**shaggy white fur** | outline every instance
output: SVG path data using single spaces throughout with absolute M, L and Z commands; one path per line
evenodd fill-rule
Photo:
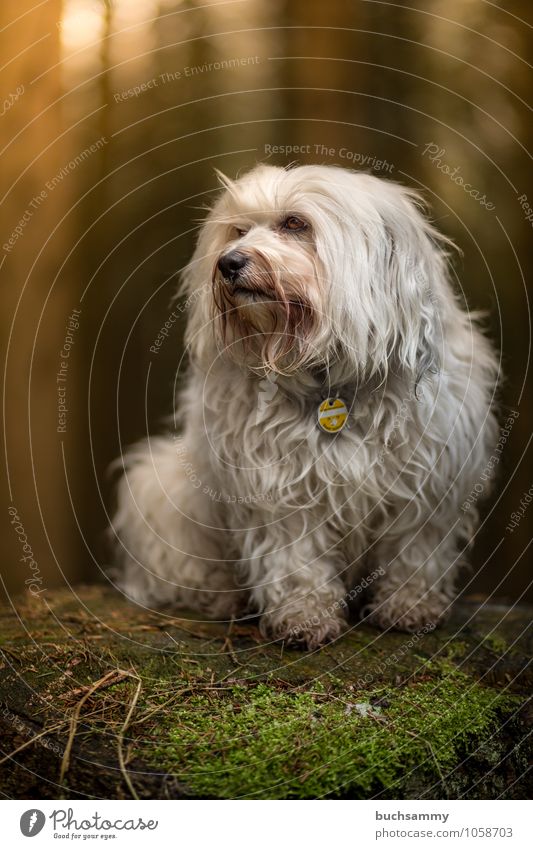
M 178 604 L 222 620 L 256 610 L 264 637 L 290 640 L 314 648 L 341 635 L 349 599 L 367 585 L 364 613 L 379 626 L 415 630 L 437 622 L 450 606 L 461 552 L 472 536 L 476 517 L 460 508 L 483 471 L 497 438 L 492 402 L 499 368 L 491 347 L 453 293 L 447 270 L 447 242 L 422 215 L 418 195 L 394 183 L 334 167 L 304 166 L 288 170 L 261 165 L 234 182 L 220 175 L 224 189 L 203 225 L 193 259 L 185 272 L 182 289 L 191 304 L 186 341 L 191 359 L 186 384 L 175 405 L 181 436 L 170 433 L 135 446 L 125 457 L 114 527 L 122 557 L 121 586 L 129 597 L 143 604 Z M 316 420 L 320 402 L 339 395 L 348 408 L 347 426 L 335 433 L 323 433 Z

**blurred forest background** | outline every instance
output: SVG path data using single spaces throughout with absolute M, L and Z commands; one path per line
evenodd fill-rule
M 217 190 L 214 167 L 234 176 L 259 161 L 325 163 L 365 169 L 421 190 L 431 204 L 435 221 L 463 250 L 454 267 L 468 305 L 488 312 L 491 333 L 503 356 L 502 424 L 512 410 L 520 413 L 506 433 L 495 494 L 483 509 L 484 520 L 473 554 L 476 571 L 463 577 L 469 593 L 486 593 L 516 601 L 525 598 L 530 584 L 533 511 L 523 499 L 533 483 L 529 448 L 531 417 L 529 279 L 533 195 L 529 155 L 533 125 L 527 104 L 532 62 L 531 4 L 523 0 L 410 0 L 406 3 L 375 0 L 105 0 L 2 0 L 0 11 L 2 189 L 0 259 L 5 465 L 2 499 L 1 571 L 8 592 L 20 592 L 32 576 L 43 590 L 66 582 L 100 580 L 109 556 L 103 539 L 113 492 L 106 468 L 123 446 L 154 430 L 172 409 L 176 375 L 182 368 L 185 308 L 156 355 L 149 350 L 168 317 L 180 270 L 190 256 L 202 211 Z M 273 152 L 272 146 L 305 146 L 299 155 Z M 476 190 L 469 195 L 449 172 L 455 170 Z

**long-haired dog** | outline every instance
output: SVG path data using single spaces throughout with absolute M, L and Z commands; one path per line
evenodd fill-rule
M 462 551 L 472 538 L 477 516 L 463 505 L 484 472 L 497 433 L 491 406 L 499 368 L 492 349 L 452 291 L 447 264 L 448 243 L 424 217 L 416 194 L 396 184 L 334 167 L 306 166 L 289 169 L 261 165 L 234 182 L 221 176 L 224 189 L 201 228 L 196 250 L 182 281 L 190 311 L 186 339 L 190 362 L 186 383 L 175 402 L 180 434 L 169 433 L 136 446 L 126 455 L 114 525 L 122 555 L 121 586 L 128 597 L 143 604 L 176 604 L 222 620 L 255 610 L 264 637 L 299 642 L 312 649 L 339 636 L 345 626 L 348 603 L 366 586 L 364 614 L 380 627 L 416 630 L 439 620 L 449 610 Z

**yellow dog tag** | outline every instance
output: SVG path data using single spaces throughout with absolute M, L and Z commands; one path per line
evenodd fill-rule
M 344 402 L 339 398 L 328 398 L 319 404 L 318 413 L 318 423 L 321 429 L 328 433 L 335 433 L 340 431 L 345 426 L 348 415 L 348 411 Z

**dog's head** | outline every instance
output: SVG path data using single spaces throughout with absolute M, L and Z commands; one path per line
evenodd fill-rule
M 419 199 L 412 191 L 369 175 L 326 166 L 304 166 L 287 170 L 262 164 L 235 182 L 221 176 L 224 189 L 202 228 L 195 255 L 185 274 L 185 287 L 194 304 L 186 340 L 194 353 L 201 356 L 209 347 L 209 340 L 215 340 L 225 356 L 283 373 L 315 368 L 337 368 L 337 379 L 362 378 L 386 373 L 390 367 L 409 370 L 418 382 L 423 373 L 438 362 L 439 308 L 449 301 L 445 254 L 439 246 L 443 240 L 419 211 Z

